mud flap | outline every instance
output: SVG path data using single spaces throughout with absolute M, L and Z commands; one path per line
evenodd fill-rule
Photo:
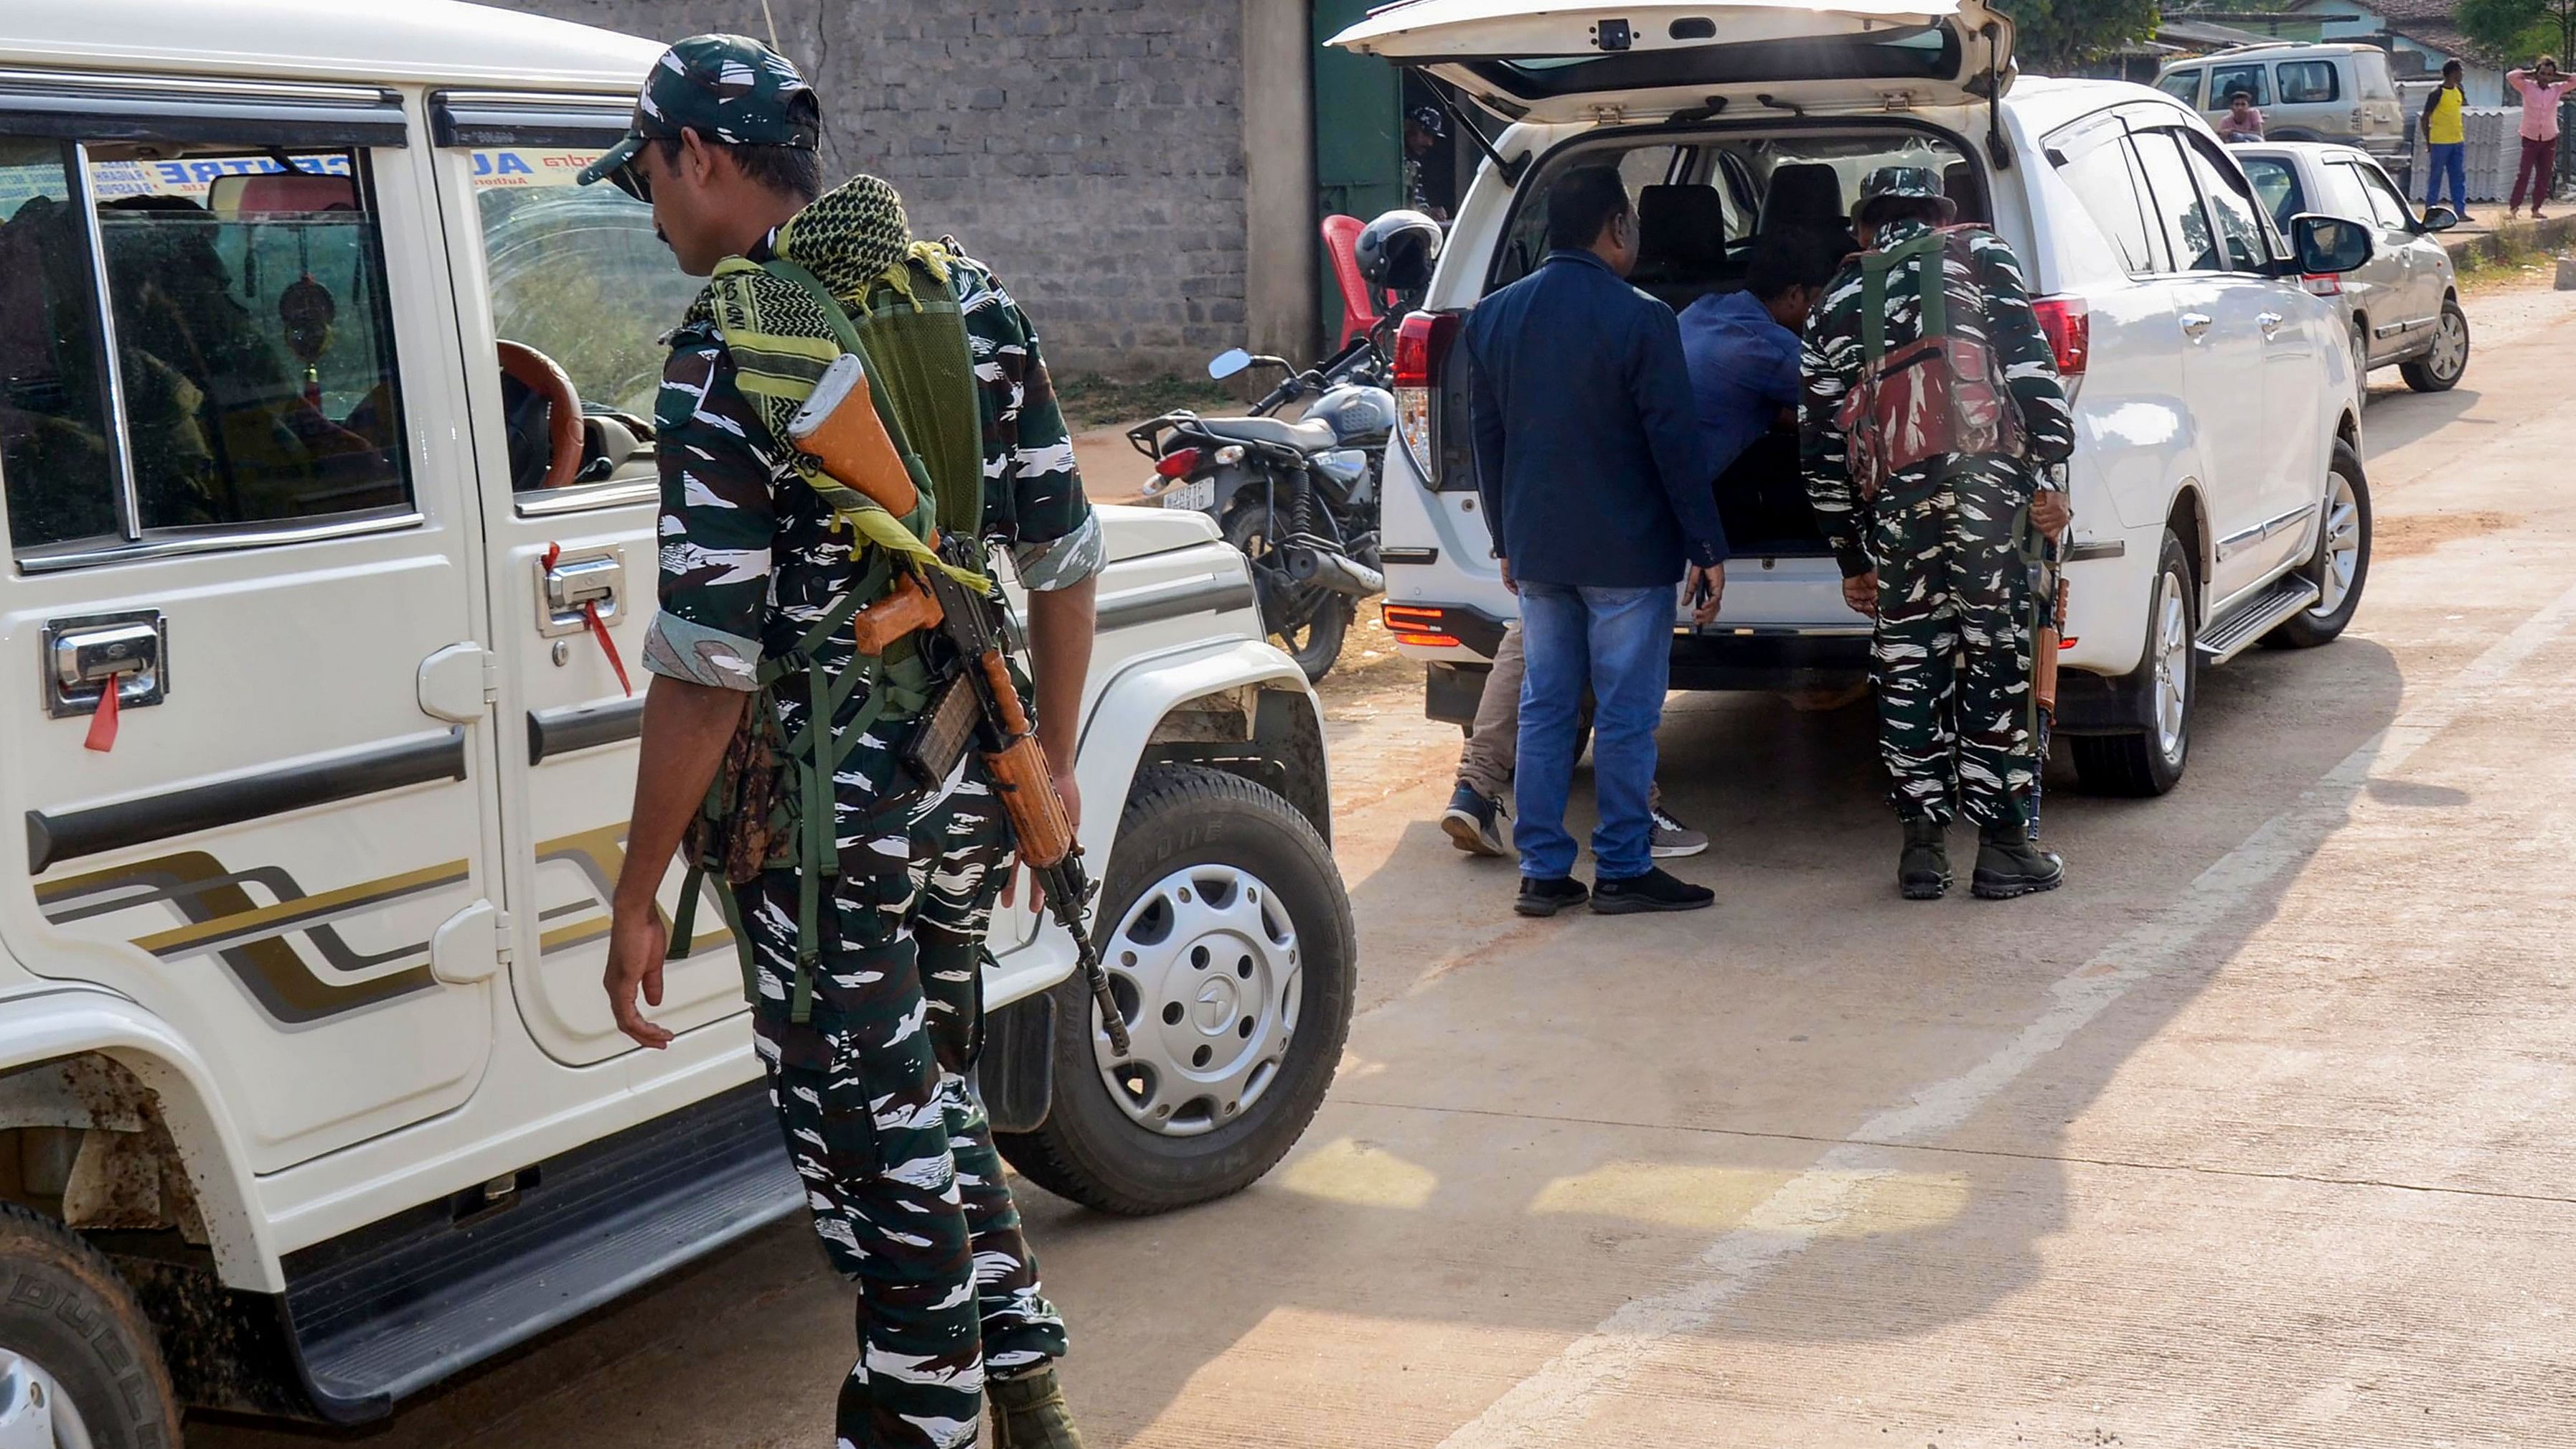
M 1028 1133 L 1043 1125 L 1051 1111 L 1056 1011 L 1055 993 L 1049 990 L 992 1011 L 987 1015 L 983 1047 L 970 1080 L 996 1133 Z

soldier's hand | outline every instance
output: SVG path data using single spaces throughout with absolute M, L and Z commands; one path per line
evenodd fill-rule
M 1877 615 L 1878 577 L 1874 570 L 1842 580 L 1842 593 L 1847 606 L 1856 612 L 1873 618 Z
M 649 906 L 641 910 L 618 909 L 614 912 L 604 984 L 618 1029 L 644 1047 L 658 1049 L 666 1047 L 674 1037 L 670 1031 L 646 1019 L 636 1002 L 639 986 L 645 1005 L 659 1007 L 663 997 L 663 968 L 668 950 L 668 931 L 657 910 Z
M 2030 505 L 2030 522 L 2040 534 L 2053 542 L 2061 538 L 2072 521 L 2071 499 L 2064 490 L 2051 488 L 2035 492 Z

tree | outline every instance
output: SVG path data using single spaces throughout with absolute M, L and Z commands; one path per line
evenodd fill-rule
M 2156 0 L 2001 0 L 1998 7 L 2014 19 L 2016 30 L 2015 52 L 2022 70 L 2042 73 L 2067 70 L 2100 59 L 2127 44 L 2152 37 L 2160 21 Z M 2467 3 L 2513 3 L 2517 0 L 2463 0 Z M 2576 5 L 2576 0 L 2547 0 L 2551 3 Z
M 2463 33 L 2485 51 L 2509 58 L 2514 64 L 2527 64 L 2535 55 L 2546 52 L 2558 57 L 2563 67 L 2576 61 L 2576 0 L 2461 0 L 2455 18 Z

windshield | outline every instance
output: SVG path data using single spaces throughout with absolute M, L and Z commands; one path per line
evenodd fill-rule
M 680 272 L 670 250 L 655 236 L 650 208 L 609 185 L 578 187 L 574 177 L 594 152 L 488 147 L 473 151 L 474 180 L 488 263 L 493 320 L 498 338 L 523 344 L 554 360 L 569 375 L 587 412 L 612 411 L 649 420 L 665 354 L 657 339 L 678 321 L 703 283 Z

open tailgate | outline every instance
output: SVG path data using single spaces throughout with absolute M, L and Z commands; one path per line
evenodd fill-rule
M 1754 110 L 1761 95 L 1790 108 L 1881 110 L 1957 104 L 1986 97 L 1989 70 L 2010 87 L 2013 23 L 1982 0 L 1723 0 L 1714 3 L 1638 4 L 1623 0 L 1405 0 L 1375 11 L 1330 40 L 1336 46 L 1427 69 L 1503 116 L 1546 123 L 1612 118 L 1651 122 L 1682 111 Z

